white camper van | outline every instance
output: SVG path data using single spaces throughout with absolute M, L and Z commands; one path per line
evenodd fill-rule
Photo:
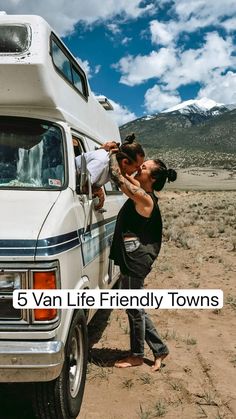
M 32 382 L 35 408 L 39 418 L 72 419 L 78 416 L 83 395 L 87 358 L 87 324 L 94 313 L 81 310 L 34 309 L 13 309 L 12 294 L 15 289 L 91 289 L 112 287 L 117 280 L 118 272 L 113 266 L 108 270 L 109 247 L 119 209 L 123 202 L 123 196 L 110 182 L 105 185 L 106 200 L 102 211 L 95 211 L 91 194 L 81 194 L 76 175 L 73 139 L 77 139 L 80 153 L 94 149 L 107 140 L 120 140 L 118 129 L 105 108 L 109 108 L 109 102 L 100 97 L 100 102 L 90 91 L 86 75 L 75 59 L 44 20 L 37 16 L 20 16 L 0 15 L 0 224 L 0 382 Z

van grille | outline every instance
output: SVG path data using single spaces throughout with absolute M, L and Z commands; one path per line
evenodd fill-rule
M 16 309 L 13 307 L 12 300 L 12 295 L 0 295 L 0 320 L 21 320 L 22 318 L 22 313 L 20 309 Z

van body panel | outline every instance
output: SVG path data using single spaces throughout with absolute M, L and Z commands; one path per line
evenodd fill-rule
M 38 16 L 13 16 L 3 15 L 1 18 L 1 25 L 21 23 L 29 26 L 31 34 L 31 41 L 28 50 L 20 54 L 5 54 L 1 57 L 0 80 L 1 98 L 0 105 L 5 113 L 4 107 L 19 108 L 26 107 L 36 114 L 38 109 L 42 117 L 51 115 L 55 118 L 69 122 L 75 126 L 80 125 L 82 130 L 100 141 L 104 141 L 112 139 L 119 140 L 119 132 L 116 124 L 99 102 L 91 91 L 86 77 L 86 83 L 88 91 L 88 96 L 79 95 L 77 90 L 68 84 L 55 69 L 52 58 L 50 48 L 50 38 L 52 30 L 45 20 Z M 65 51 L 68 51 L 64 44 L 62 44 Z M 93 121 L 91 125 L 91 115 L 93 115 Z
M 42 381 L 56 380 L 66 366 L 63 354 L 72 334 L 75 320 L 83 322 L 84 343 L 86 339 L 86 318 L 89 323 L 96 311 L 92 309 L 86 312 L 72 308 L 57 311 L 54 318 L 38 319 L 34 309 L 14 309 L 11 302 L 14 289 L 34 288 L 35 272 L 49 273 L 55 279 L 53 287 L 72 290 L 111 288 L 118 278 L 119 270 L 109 262 L 109 251 L 118 212 L 124 202 L 124 197 L 112 183 L 104 188 L 106 198 L 102 211 L 95 211 L 95 203 L 90 194 L 80 193 L 75 163 L 74 136 L 80 143 L 82 152 L 94 150 L 104 142 L 110 140 L 120 141 L 119 131 L 116 124 L 91 91 L 86 75 L 70 52 L 41 17 L 2 15 L 0 26 L 22 25 L 27 28 L 29 38 L 26 49 L 18 52 L 4 51 L 5 46 L 0 41 L 0 162 L 1 166 L 0 199 L 0 297 L 1 301 L 0 312 L 0 382 L 11 382 Z M 72 79 L 68 81 L 62 67 L 58 68 L 53 51 L 53 40 L 70 65 Z M 73 69 L 80 74 L 84 90 L 80 91 L 75 82 Z M 21 161 L 27 161 L 27 168 L 37 167 L 37 176 L 34 170 L 23 171 Z M 41 159 L 37 165 L 38 151 Z M 88 171 L 87 182 L 91 186 Z M 82 368 L 86 368 L 86 355 L 85 360 Z M 86 353 L 86 342 L 82 348 Z M 70 370 L 64 375 L 70 377 Z M 13 39 L 9 36 L 9 46 Z M 3 33 L 9 30 L 3 27 Z
M 57 191 L 35 191 L 13 190 L 1 190 L 0 193 L 1 198 L 0 221 L 0 260 L 22 259 L 23 256 L 25 259 L 34 258 L 38 236 L 44 222 L 48 214 L 61 193 Z

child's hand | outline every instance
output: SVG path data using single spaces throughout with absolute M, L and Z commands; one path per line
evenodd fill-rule
M 114 141 L 109 141 L 105 143 L 100 147 L 106 150 L 107 151 L 118 152 L 119 148 L 117 147 L 119 147 L 119 143 L 117 143 Z
M 102 208 L 105 200 L 105 195 L 102 187 L 98 188 L 97 188 L 93 190 L 93 198 L 98 198 L 99 200 L 98 204 L 94 206 L 95 210 L 98 210 Z

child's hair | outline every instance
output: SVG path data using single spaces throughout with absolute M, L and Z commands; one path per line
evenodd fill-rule
M 134 133 L 132 134 L 127 136 L 122 144 L 120 145 L 119 150 L 116 155 L 116 156 L 118 163 L 122 160 L 124 159 L 128 159 L 129 163 L 131 163 L 135 161 L 137 161 L 137 156 L 140 155 L 141 157 L 145 157 L 145 153 L 141 145 L 135 141 L 135 135 Z
M 151 177 L 155 179 L 155 181 L 152 186 L 153 190 L 158 191 L 162 190 L 167 180 L 169 182 L 174 182 L 177 178 L 177 172 L 173 169 L 167 169 L 166 165 L 159 159 L 153 159 L 156 165 L 156 167 L 151 170 Z

